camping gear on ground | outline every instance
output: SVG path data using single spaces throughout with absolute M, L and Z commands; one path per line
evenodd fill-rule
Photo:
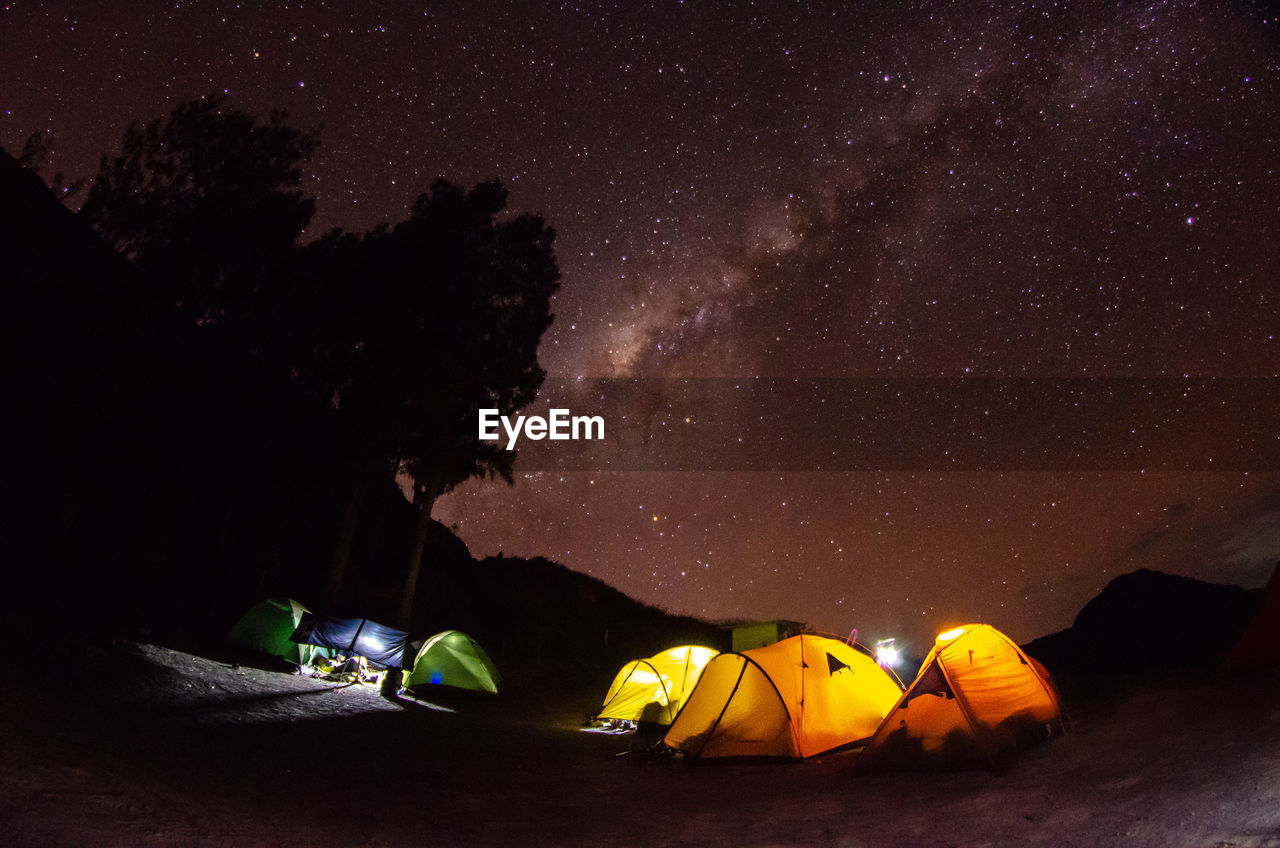
M 261 601 L 245 613 L 230 630 L 229 637 L 233 642 L 256 651 L 281 658 L 296 665 L 308 665 L 320 658 L 332 657 L 333 652 L 327 648 L 293 642 L 290 638 L 304 615 L 310 612 L 306 607 L 296 601 L 286 598 L 272 598 Z
M 912 684 L 908 687 L 859 757 L 859 764 L 881 767 L 996 765 L 996 760 L 1048 735 L 1050 727 L 1061 715 L 1059 697 L 1047 671 L 1003 633 L 986 624 L 969 624 L 940 634 Z
M 328 648 L 347 656 L 360 656 L 377 665 L 389 668 L 403 668 L 403 654 L 408 633 L 362 618 L 341 618 L 330 616 L 319 616 L 306 612 L 289 638 L 296 642 Z
M 624 666 L 614 678 L 596 718 L 600 720 L 613 721 L 651 722 L 667 725 L 671 724 L 687 697 L 693 690 L 706 664 L 719 653 L 715 649 L 699 646 L 682 646 L 667 650 L 646 659 L 633 660 Z
M 840 640 L 813 634 L 801 634 L 766 647 L 717 655 L 705 666 L 700 679 L 664 738 L 662 744 L 696 758 L 725 757 L 808 757 L 868 738 L 901 695 L 901 687 L 870 655 Z
M 804 632 L 807 628 L 804 623 L 786 620 L 773 620 L 739 624 L 732 629 L 732 650 L 738 652 L 762 647 L 776 643 Z
M 411 668 L 404 671 L 402 688 L 411 691 L 428 686 L 441 685 L 496 694 L 501 683 L 501 677 L 491 658 L 472 637 L 460 631 L 448 630 L 434 635 L 424 643 L 417 653 Z
M 396 671 L 380 670 L 371 665 L 364 657 L 356 655 L 349 656 L 339 655 L 332 658 L 317 658 L 312 664 L 303 667 L 300 671 L 315 679 L 347 683 L 357 683 L 380 684 L 386 675 L 400 673 Z
M 1269 669 L 1280 670 L 1280 564 L 1277 565 L 1265 589 L 1257 610 L 1244 632 L 1222 664 L 1224 670 L 1232 672 L 1248 672 Z

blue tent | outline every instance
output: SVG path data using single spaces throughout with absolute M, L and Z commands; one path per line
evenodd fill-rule
M 333 649 L 341 654 L 361 656 L 373 663 L 390 668 L 403 668 L 403 655 L 408 633 L 362 618 L 342 618 L 304 613 L 300 622 L 290 637 L 291 641 Z

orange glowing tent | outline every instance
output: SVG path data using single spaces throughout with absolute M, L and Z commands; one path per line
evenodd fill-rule
M 1049 727 L 1061 716 L 1060 700 L 1047 671 L 1005 635 L 987 624 L 970 624 L 939 634 L 919 673 L 878 728 L 859 758 L 861 763 L 878 766 L 959 766 L 985 762 L 994 765 L 996 758 L 1048 734 Z
M 603 706 L 595 718 L 605 720 L 649 721 L 669 726 L 686 698 L 694 688 L 705 666 L 719 652 L 714 649 L 698 646 L 682 646 L 667 650 L 646 659 L 634 660 L 623 667 L 615 677 L 606 695 Z
M 711 660 L 663 740 L 663 744 L 695 758 L 732 757 L 807 757 L 868 738 L 901 695 L 901 687 L 871 656 L 837 639 L 811 634 L 800 634 L 768 646 L 740 652 L 719 654 Z

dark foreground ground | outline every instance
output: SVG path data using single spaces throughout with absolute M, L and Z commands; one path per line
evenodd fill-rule
M 627 753 L 644 740 L 581 729 L 603 694 L 578 680 L 500 698 L 455 697 L 432 704 L 387 702 L 368 686 L 349 687 L 218 661 L 151 645 L 122 643 L 85 650 L 60 678 L 16 674 L 0 693 L 0 842 L 7 845 L 359 845 L 741 845 L 1280 846 L 1280 683 L 1274 680 L 1197 679 L 1075 708 L 1065 735 L 1028 752 L 1009 772 L 861 773 L 848 752 L 791 764 L 697 764 Z

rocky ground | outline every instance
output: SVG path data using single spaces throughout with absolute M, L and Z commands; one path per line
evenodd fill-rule
M 0 830 L 11 845 L 755 845 L 1280 846 L 1280 680 L 1203 677 L 1172 682 L 1073 709 L 1064 735 L 1026 753 L 1009 772 L 869 773 L 858 771 L 855 753 L 841 752 L 798 763 L 699 764 L 652 755 L 644 735 L 589 731 L 582 725 L 604 695 L 597 681 L 562 679 L 496 698 L 455 696 L 433 702 L 384 700 L 371 685 L 346 686 L 145 644 L 117 643 L 80 649 L 79 659 L 56 674 L 17 675 L 0 697 Z

